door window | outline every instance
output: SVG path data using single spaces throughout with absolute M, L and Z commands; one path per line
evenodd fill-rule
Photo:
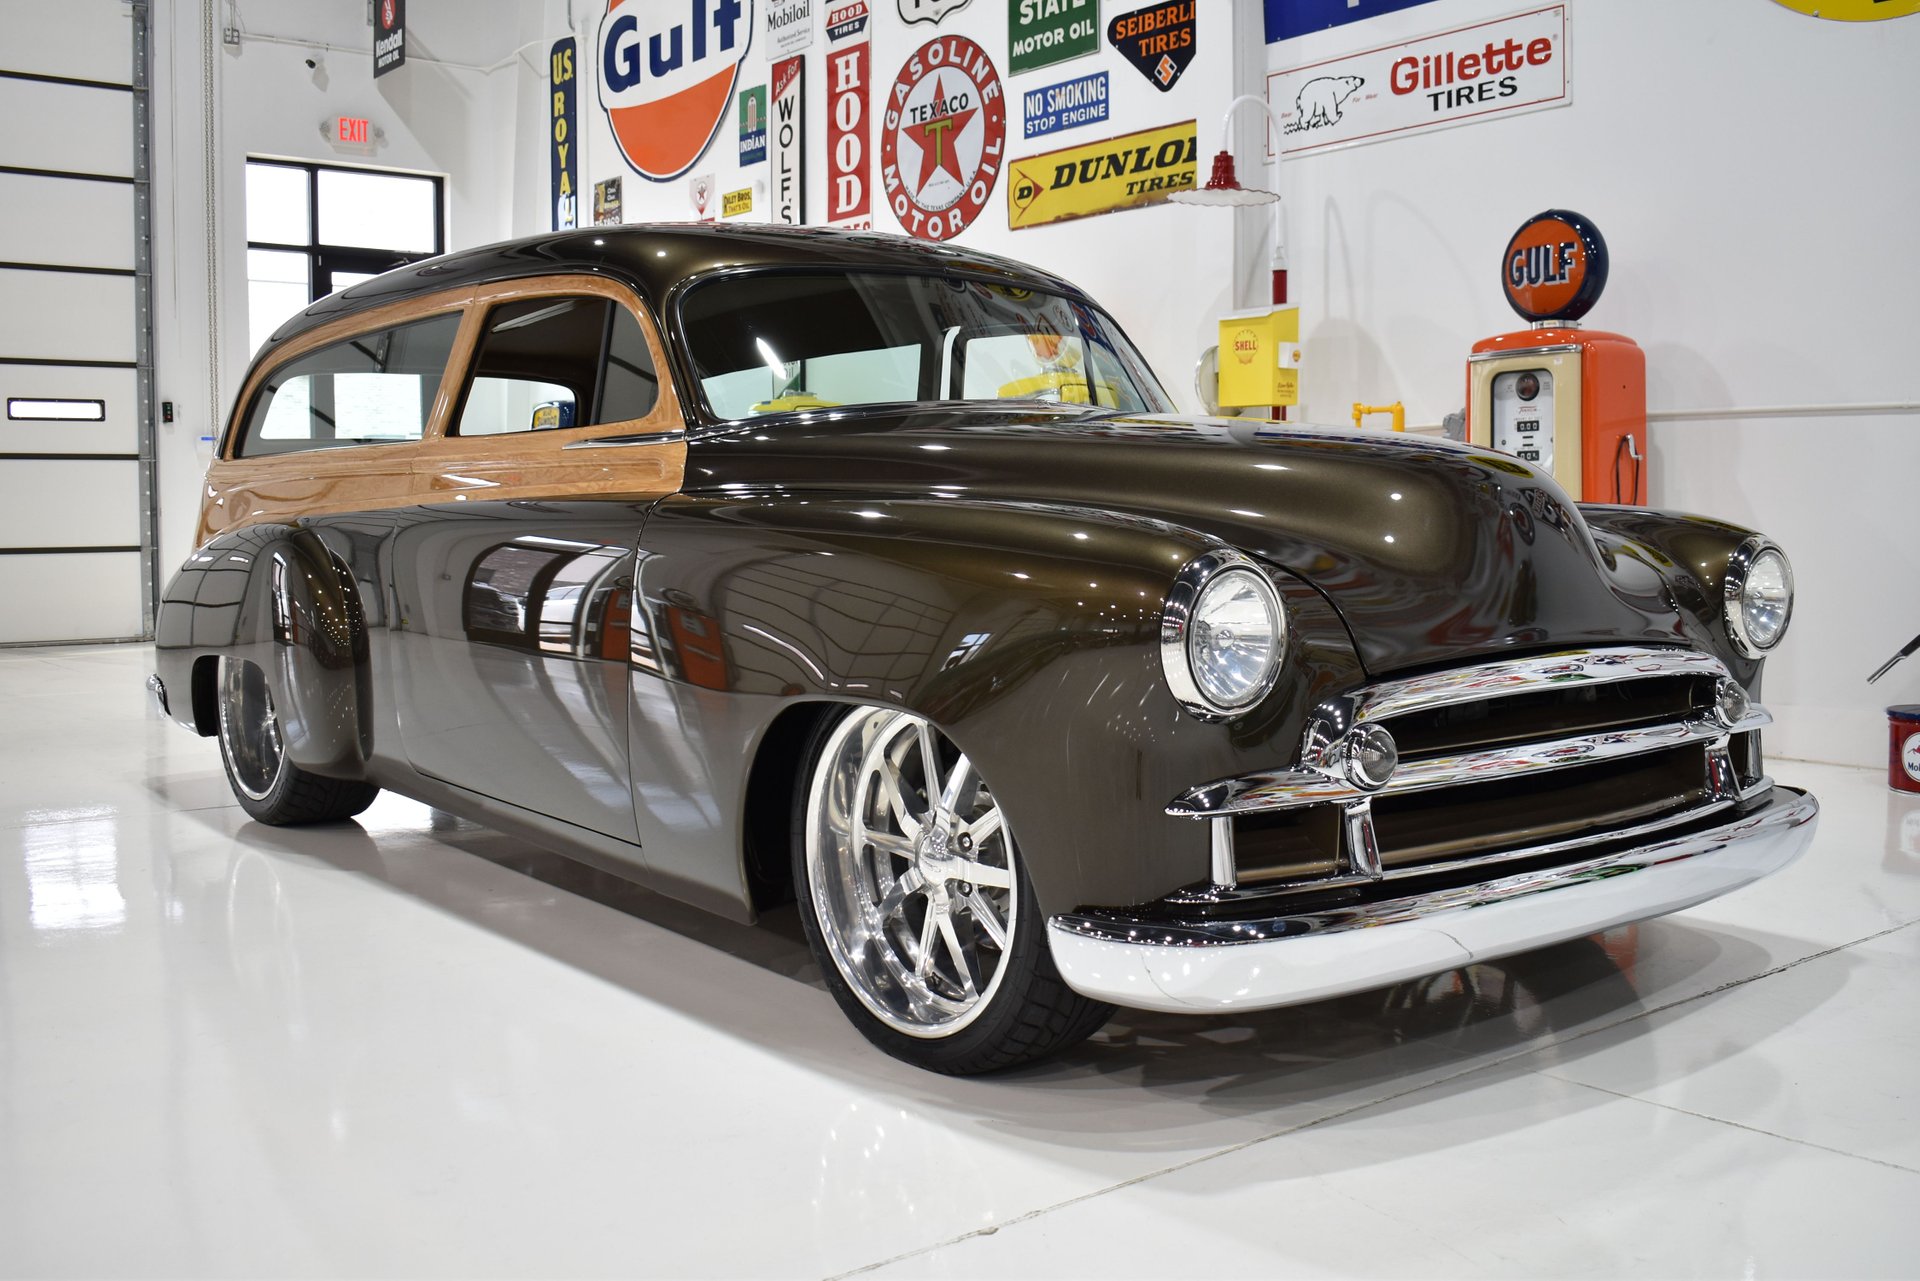
M 641 327 L 631 312 L 607 298 L 545 297 L 500 304 L 488 312 L 454 435 L 483 436 L 633 421 L 647 416 L 658 397 L 658 377 Z

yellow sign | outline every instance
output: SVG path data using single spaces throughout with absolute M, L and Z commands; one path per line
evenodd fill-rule
M 751 187 L 724 193 L 722 200 L 722 217 L 729 218 L 751 212 L 753 208 L 753 192 Z
M 1301 354 L 1298 307 L 1289 306 L 1234 313 L 1218 322 L 1218 404 L 1233 407 L 1298 405 L 1299 401 L 1298 379 Z
M 1187 121 L 1012 161 L 1007 187 L 1009 228 L 1024 229 L 1060 221 L 1162 203 L 1170 192 L 1195 185 L 1197 168 L 1196 122 Z
M 1786 7 L 1811 16 L 1833 20 L 1854 22 L 1896 18 L 1920 13 L 1920 0 L 1775 0 Z

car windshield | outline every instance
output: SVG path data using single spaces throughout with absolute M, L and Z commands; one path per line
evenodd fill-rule
M 769 272 L 713 279 L 693 286 L 680 304 L 679 315 L 692 365 L 713 418 L 726 421 L 800 410 L 907 401 L 1036 400 L 1133 412 L 1168 412 L 1172 405 L 1145 362 L 1110 319 L 1084 301 L 1033 289 L 960 277 L 895 274 Z

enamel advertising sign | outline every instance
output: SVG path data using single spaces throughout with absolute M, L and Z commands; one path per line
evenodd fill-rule
M 609 0 L 598 31 L 599 99 L 620 152 L 635 172 L 652 181 L 669 181 L 690 172 L 729 118 L 742 62 L 751 43 L 754 26 L 753 0 Z
M 1099 46 L 1099 0 L 1009 0 L 1009 76 L 1060 62 L 1096 53 Z
M 554 230 L 572 230 L 578 225 L 578 153 L 576 40 L 568 37 L 555 42 L 550 51 L 551 84 L 550 109 L 550 172 Z
M 1570 100 L 1567 7 L 1564 2 L 1273 73 L 1267 80 L 1267 99 L 1281 122 L 1280 153 L 1288 157 L 1568 104 Z
M 880 159 L 883 193 L 904 230 L 917 237 L 937 241 L 952 238 L 975 221 L 991 195 L 1003 158 L 1005 135 L 1005 102 L 1000 79 L 985 50 L 968 38 L 947 35 L 927 42 L 907 60 L 888 93 L 883 121 Z
M 767 45 L 769 56 L 775 59 L 805 50 L 813 41 L 813 0 L 765 0 Z
M 771 72 L 771 136 L 769 181 L 773 221 L 794 225 L 804 225 L 804 154 L 805 148 L 804 59 L 797 56 L 774 63 Z
M 1009 228 L 1016 230 L 1164 202 L 1170 192 L 1194 186 L 1197 173 L 1197 124 L 1192 120 L 1014 160 L 1010 166 L 1008 185 Z
M 844 229 L 872 229 L 870 173 L 871 122 L 867 102 L 870 62 L 871 11 L 867 0 L 841 0 L 826 6 L 828 119 L 827 126 L 827 225 Z

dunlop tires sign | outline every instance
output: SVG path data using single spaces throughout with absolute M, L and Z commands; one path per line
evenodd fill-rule
M 1016 230 L 1164 202 L 1170 192 L 1195 185 L 1197 169 L 1196 123 L 1191 120 L 1015 160 L 1010 167 L 1008 190 L 1009 227 Z

